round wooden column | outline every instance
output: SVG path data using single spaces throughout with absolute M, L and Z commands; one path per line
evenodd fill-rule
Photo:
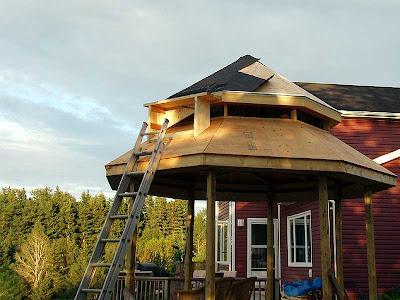
M 209 169 L 207 176 L 207 191 L 206 195 L 207 199 L 207 208 L 206 231 L 206 267 L 205 290 L 205 300 L 215 300 L 215 235 L 215 212 L 216 190 L 216 178 L 215 171 Z
M 373 213 L 372 194 L 372 190 L 370 186 L 365 186 L 364 189 L 365 214 L 366 216 L 366 230 L 367 248 L 368 270 L 369 295 L 369 300 L 377 300 L 378 298 L 377 284 L 376 269 L 375 252 L 374 229 Z
M 185 248 L 184 271 L 184 289 L 187 290 L 191 289 L 191 285 L 193 270 L 192 266 L 193 246 L 193 236 L 194 218 L 195 210 L 194 212 L 195 200 L 195 190 L 191 188 L 190 193 L 190 198 L 187 203 L 187 209 L 186 232 Z
M 274 270 L 274 250 L 273 246 L 274 236 L 273 208 L 274 200 L 273 195 L 270 191 L 267 195 L 268 199 L 268 204 L 267 227 L 267 283 L 266 300 L 274 300 L 274 281 L 275 277 Z
M 328 195 L 327 176 L 319 176 L 319 206 L 320 228 L 321 250 L 321 258 L 322 276 L 323 288 L 322 286 L 324 300 L 332 300 L 332 285 L 329 279 L 328 272 L 331 267 L 331 253 L 330 249 L 329 228 L 329 222 L 328 218 L 329 214 L 328 205 Z

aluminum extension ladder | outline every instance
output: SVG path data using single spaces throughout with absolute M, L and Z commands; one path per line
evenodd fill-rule
M 147 122 L 143 124 L 132 153 L 128 161 L 120 182 L 113 202 L 111 206 L 90 259 L 74 300 L 85 300 L 88 294 L 97 294 L 99 300 L 107 300 L 111 299 L 112 295 L 120 270 L 124 263 L 124 259 L 128 250 L 131 239 L 136 228 L 148 192 L 156 171 L 158 167 L 161 156 L 165 146 L 163 140 L 169 122 L 167 118 L 159 131 L 145 132 L 147 128 Z M 94 276 L 96 269 L 100 267 L 108 268 L 107 274 L 101 289 L 90 288 L 90 283 Z M 127 220 L 125 226 L 122 236 L 117 239 L 110 239 L 109 236 L 113 222 L 113 220 L 123 219 Z M 100 261 L 107 243 L 118 243 L 113 259 L 112 263 L 104 263 Z M 141 145 L 143 136 L 151 136 L 158 135 L 153 151 L 141 151 Z M 130 197 L 135 198 L 130 212 L 126 215 L 117 215 L 120 206 L 124 197 Z M 151 155 L 146 171 L 136 171 L 137 162 L 139 157 Z M 128 192 L 127 190 L 133 178 L 138 176 L 142 176 L 142 180 L 137 192 Z

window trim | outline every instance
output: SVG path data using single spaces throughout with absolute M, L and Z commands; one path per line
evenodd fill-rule
M 229 252 L 230 243 L 229 239 L 229 221 L 227 220 L 222 221 L 220 220 L 216 220 L 216 228 L 215 233 L 216 237 L 215 258 L 217 264 L 229 264 L 230 257 Z M 225 247 L 222 230 L 220 236 L 218 236 L 218 226 L 222 224 L 226 226 L 226 230 L 227 238 L 226 243 L 227 251 L 226 256 L 227 260 L 225 261 L 218 260 L 218 244 L 219 240 L 217 239 L 221 238 L 222 244 L 222 246 L 220 250 L 222 250 L 219 254 L 223 256 L 224 251 L 223 250 L 224 245 Z
M 312 259 L 313 255 L 312 244 L 312 229 L 311 210 L 308 210 L 303 212 L 288 216 L 287 219 L 287 239 L 288 261 L 288 266 L 291 267 L 312 267 Z M 311 239 L 309 239 L 307 230 L 305 230 L 305 246 L 306 250 L 309 243 L 310 241 L 311 253 L 310 262 L 291 262 L 291 252 L 292 246 L 291 248 L 290 221 L 291 221 L 301 217 L 307 217 L 305 216 L 310 216 L 310 227 Z M 306 255 L 307 258 L 308 255 L 308 251 L 305 251 Z M 295 245 L 295 240 L 294 243 Z

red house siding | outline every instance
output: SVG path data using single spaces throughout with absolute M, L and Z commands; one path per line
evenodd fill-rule
M 374 194 L 373 198 L 374 212 L 377 277 L 379 292 L 382 293 L 400 285 L 400 182 L 397 186 L 386 191 Z M 372 159 L 400 148 L 400 121 L 361 119 L 344 119 L 341 124 L 332 129 L 332 133 L 348 144 Z M 368 272 L 365 233 L 365 216 L 364 203 L 362 199 L 343 201 L 343 236 L 344 274 L 345 280 L 354 280 L 359 284 L 364 294 L 368 293 L 368 283 L 367 276 Z M 400 159 L 382 165 L 400 177 Z
M 373 199 L 374 213 L 377 274 L 379 292 L 382 293 L 400 285 L 400 181 L 397 186 L 386 191 L 374 194 Z M 400 148 L 400 121 L 365 119 L 344 119 L 341 123 L 331 130 L 333 134 L 348 144 L 372 159 Z M 362 199 L 343 200 L 343 236 L 344 270 L 345 281 L 355 280 L 361 288 L 364 295 L 368 295 L 367 262 L 365 231 L 365 218 L 364 203 Z M 299 203 L 287 206 L 281 206 L 281 264 L 282 280 L 286 282 L 308 278 L 308 268 L 298 267 L 288 267 L 287 248 L 287 233 L 286 228 L 287 216 L 310 210 L 312 215 L 313 263 L 312 269 L 313 277 L 321 277 L 319 222 L 318 202 L 312 203 Z M 247 246 L 247 223 L 246 226 L 241 228 L 236 227 L 236 268 L 239 276 L 246 276 L 247 268 L 246 264 Z M 266 217 L 267 204 L 257 203 L 236 203 L 236 219 L 246 219 L 250 217 Z M 400 177 L 400 158 L 382 165 Z M 352 297 L 354 291 L 349 290 Z

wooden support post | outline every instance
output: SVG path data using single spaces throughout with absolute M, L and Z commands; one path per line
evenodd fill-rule
M 367 247 L 368 269 L 369 294 L 369 300 L 377 300 L 378 298 L 377 284 L 376 269 L 375 252 L 374 229 L 373 213 L 372 194 L 372 190 L 370 186 L 365 186 L 364 189 L 365 213 L 366 217 L 366 231 Z
M 332 300 L 332 285 L 329 279 L 328 273 L 331 267 L 331 253 L 330 249 L 329 228 L 329 223 L 328 216 L 329 212 L 328 207 L 328 195 L 327 176 L 319 176 L 319 214 L 320 228 L 321 250 L 322 281 L 323 299 L 326 300 Z
M 193 236 L 194 218 L 195 192 L 194 188 L 190 190 L 190 194 L 189 199 L 187 203 L 187 208 L 186 231 L 185 249 L 184 268 L 184 289 L 187 290 L 191 289 L 191 285 L 193 270 L 192 266 L 193 246 Z
M 126 258 L 126 266 L 125 285 L 126 289 L 133 295 L 135 295 L 135 260 L 136 248 L 137 234 L 137 230 L 135 230 L 135 231 L 130 242 L 130 243 Z M 132 209 L 134 201 L 134 198 L 130 198 L 130 200 L 128 206 L 128 211 L 129 213 Z M 134 192 L 134 183 L 129 184 L 129 190 L 130 192 Z
M 274 250 L 273 246 L 274 236 L 273 208 L 274 203 L 273 194 L 269 191 L 267 195 L 268 199 L 268 204 L 267 227 L 267 283 L 266 300 L 274 300 L 274 283 L 275 279 L 274 268 Z
M 207 199 L 207 208 L 206 231 L 206 267 L 205 290 L 205 300 L 215 300 L 215 235 L 215 212 L 216 190 L 216 178 L 215 171 L 209 169 L 207 176 L 207 191 L 206 195 Z
M 297 110 L 296 109 L 292 109 L 291 112 L 291 119 L 292 119 L 296 121 L 297 119 Z
M 199 135 L 206 129 L 210 126 L 210 101 L 196 96 L 195 98 L 195 102 L 194 123 L 194 137 L 196 137 Z
M 340 290 L 344 291 L 343 263 L 343 258 L 342 235 L 342 191 L 341 186 L 337 183 L 335 183 L 335 196 L 334 194 L 335 200 L 335 224 L 336 246 L 336 265 L 337 279 Z

